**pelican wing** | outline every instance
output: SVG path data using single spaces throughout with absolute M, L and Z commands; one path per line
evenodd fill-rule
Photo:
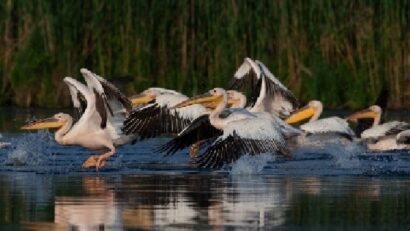
M 83 113 L 87 105 L 87 102 L 84 95 L 77 89 L 75 85 L 74 85 L 69 81 L 64 81 L 67 85 L 69 89 L 70 94 L 72 99 L 73 105 L 75 110 L 76 118 L 79 119 Z
M 255 102 L 260 102 L 264 104 L 265 110 L 283 119 L 291 114 L 299 105 L 298 101 L 292 92 L 281 83 L 270 71 L 262 62 L 256 60 L 256 62 L 259 66 L 264 77 L 266 78 L 265 83 L 266 86 L 261 88 L 260 97 L 264 97 L 263 99 L 259 99 Z
M 240 67 L 236 71 L 228 89 L 249 89 L 251 93 L 250 101 L 249 99 L 248 104 L 254 105 L 259 95 L 261 84 L 262 79 L 261 78 L 261 72 L 260 68 L 253 60 L 249 58 L 245 58 L 243 62 Z
M 106 128 L 109 133 L 112 140 L 117 144 L 128 142 L 128 138 L 125 137 L 121 129 L 124 120 L 126 116 L 129 109 L 127 105 L 131 104 L 128 100 L 124 100 L 125 96 L 113 85 L 101 77 L 95 74 L 88 70 L 83 68 L 81 71 L 87 84 L 90 91 L 93 92 L 95 99 L 95 109 L 100 117 L 101 119 L 100 127 L 103 129 Z
M 114 85 L 105 79 L 100 76 L 95 74 L 96 73 L 92 73 L 95 77 L 100 83 L 104 91 L 108 98 L 109 99 L 114 99 L 123 105 L 127 112 L 130 112 L 132 109 L 132 104 L 130 100 Z
M 156 97 L 154 102 L 144 107 L 137 108 L 132 111 L 124 122 L 123 131 L 127 134 L 139 134 L 141 139 L 156 137 L 165 134 L 176 134 L 182 131 L 185 127 L 189 125 L 192 120 L 203 114 L 206 110 L 205 108 L 199 105 L 193 105 L 179 109 L 168 109 L 189 98 L 180 94 L 169 94 L 165 93 Z
M 205 140 L 222 135 L 222 131 L 215 128 L 210 124 L 209 115 L 205 114 L 200 116 L 194 120 L 174 138 L 159 148 L 159 152 L 165 153 L 165 155 L 170 155 L 174 154 L 178 151 L 188 147 L 194 144 L 199 141 Z
M 108 100 L 103 88 L 101 84 L 96 78 L 94 74 L 90 71 L 84 68 L 83 67 L 80 71 L 82 74 L 86 82 L 88 87 L 95 97 L 95 106 L 96 110 L 100 116 L 101 120 L 100 127 L 104 129 L 106 127 L 108 115 L 106 114 L 110 113 L 113 116 L 113 112 L 109 104 L 108 105 Z
M 278 153 L 286 156 L 290 155 L 286 147 L 286 142 L 278 127 L 270 120 L 257 118 L 255 119 L 246 119 L 233 122 L 228 125 L 223 131 L 223 135 L 217 138 L 214 143 L 209 146 L 204 153 L 203 153 L 196 159 L 196 163 L 201 167 L 206 167 L 219 168 L 225 164 L 234 162 L 235 161 L 245 154 L 254 155 L 265 153 Z
M 404 131 L 410 129 L 410 124 L 406 123 L 407 122 L 391 121 L 393 122 L 389 122 L 374 126 L 373 127 L 362 132 L 361 137 L 362 138 L 367 139 L 371 138 L 376 139 L 385 136 L 391 135 L 395 135 L 402 131 Z
M 331 117 L 327 118 L 321 119 L 318 120 L 306 123 L 300 126 L 301 129 L 306 132 L 311 134 L 326 133 L 335 133 L 343 135 L 347 137 L 353 137 L 356 135 L 355 134 L 351 129 L 346 121 L 338 117 Z
M 124 122 L 123 131 L 127 134 L 138 134 L 140 137 L 140 139 L 151 138 L 159 136 L 165 134 L 175 134 L 180 132 L 184 128 L 190 124 L 191 120 L 182 118 L 177 112 L 170 111 L 167 107 L 160 107 L 157 103 L 153 103 L 141 108 L 134 109 L 129 115 Z
M 246 87 L 251 91 L 251 96 L 248 103 L 252 106 L 252 112 L 268 112 L 281 118 L 285 118 L 298 107 L 298 101 L 291 91 L 284 86 L 268 69 L 261 61 L 254 61 L 250 58 L 246 58 L 241 66 L 237 70 L 231 83 L 230 89 L 246 89 Z
M 95 126 L 100 126 L 101 117 L 99 115 L 96 111 L 96 99 L 94 95 L 90 89 L 82 83 L 70 77 L 65 77 L 64 82 L 69 86 L 76 89 L 77 92 L 84 97 L 86 102 L 86 106 L 84 111 L 79 119 L 79 121 L 73 125 L 73 127 L 70 131 L 71 134 L 77 134 L 73 131 L 81 132 L 82 128 L 85 124 L 88 128 L 88 129 L 92 129 Z

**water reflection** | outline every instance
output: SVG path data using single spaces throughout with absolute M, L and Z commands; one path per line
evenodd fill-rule
M 82 184 L 85 196 L 55 196 L 54 213 L 54 222 L 57 227 L 62 230 L 73 230 L 74 228 L 77 230 L 99 230 L 102 228 L 106 229 L 110 227 L 114 227 L 121 228 L 122 221 L 120 216 L 121 212 L 121 207 L 115 202 L 115 195 L 113 191 L 109 189 L 104 179 L 97 177 L 84 177 L 82 180 Z
M 406 225 L 410 223 L 410 214 L 407 208 L 410 206 L 409 179 L 386 179 L 330 177 L 278 177 L 264 176 L 238 177 L 199 175 L 176 176 L 154 175 L 111 176 L 107 175 L 67 176 L 52 176 L 20 173 L 18 174 L 1 174 L 0 203 L 0 228 L 21 227 L 33 230 L 110 230 L 133 229 L 200 229 L 223 230 L 236 227 L 248 229 L 283 227 L 325 227 L 330 228 L 336 225 L 349 225 L 370 227 L 374 225 Z

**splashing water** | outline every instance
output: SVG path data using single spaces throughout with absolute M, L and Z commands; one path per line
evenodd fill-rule
M 50 146 L 54 143 L 53 136 L 47 131 L 39 131 L 35 133 L 28 133 L 23 135 L 17 139 L 12 140 L 12 147 L 14 150 L 9 153 L 7 158 L 3 163 L 7 165 L 20 166 L 33 166 L 46 165 L 51 162 L 53 157 L 50 151 Z
M 332 143 L 326 146 L 326 148 L 334 158 L 334 165 L 337 167 L 347 169 L 356 168 L 360 168 L 361 164 L 359 158 L 358 160 L 358 155 L 365 152 L 366 149 L 361 145 L 354 143 L 344 144 L 336 143 Z
M 242 157 L 232 164 L 232 168 L 230 172 L 230 175 L 252 175 L 257 174 L 262 172 L 263 168 L 267 165 L 269 161 L 273 161 L 275 159 L 273 155 L 269 153 L 265 153 L 267 154 L 255 155 L 257 156 L 246 155 L 242 156 Z

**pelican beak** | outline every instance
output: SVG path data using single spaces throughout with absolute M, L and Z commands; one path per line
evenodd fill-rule
M 132 96 L 129 98 L 131 102 L 133 107 L 142 105 L 147 104 L 151 102 L 155 99 L 155 97 L 148 95 L 142 94 L 138 94 L 140 95 L 136 95 Z
M 196 96 L 182 102 L 174 106 L 173 108 L 180 108 L 188 106 L 195 104 L 200 104 L 206 107 L 210 108 L 214 106 L 215 107 L 222 100 L 222 96 L 214 96 L 208 93 L 205 94 Z
M 50 117 L 50 118 L 39 120 L 32 122 L 29 123 L 21 127 L 21 129 L 26 130 L 34 130 L 52 128 L 58 128 L 64 125 L 64 121 L 60 121 L 53 117 Z
M 308 105 L 300 109 L 293 112 L 285 121 L 286 123 L 290 124 L 294 124 L 306 119 L 310 118 L 316 113 L 316 109 L 315 108 Z
M 359 111 L 350 115 L 345 118 L 346 120 L 355 122 L 359 119 L 375 119 L 377 117 L 377 113 L 373 111 L 370 109 L 365 109 L 361 111 Z

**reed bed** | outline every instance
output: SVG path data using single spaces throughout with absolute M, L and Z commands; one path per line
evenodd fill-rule
M 63 76 L 79 76 L 79 68 L 86 67 L 110 79 L 117 79 L 124 76 L 132 77 L 126 92 L 131 93 L 152 86 L 166 87 L 178 90 L 190 95 L 202 92 L 215 86 L 226 86 L 238 66 L 246 56 L 261 60 L 303 101 L 319 98 L 329 108 L 349 107 L 354 108 L 363 107 L 373 102 L 384 83 L 390 91 L 389 107 L 396 108 L 410 106 L 410 1 L 402 0 L 355 1 L 303 0 L 218 1 L 214 0 L 180 0 L 121 1 L 95 0 L 86 1 L 72 0 L 59 1 L 53 0 L 2 0 L 0 4 L 0 63 L 2 78 L 0 82 L 0 103 L 24 106 L 67 106 L 69 102 L 68 92 L 62 81 Z

